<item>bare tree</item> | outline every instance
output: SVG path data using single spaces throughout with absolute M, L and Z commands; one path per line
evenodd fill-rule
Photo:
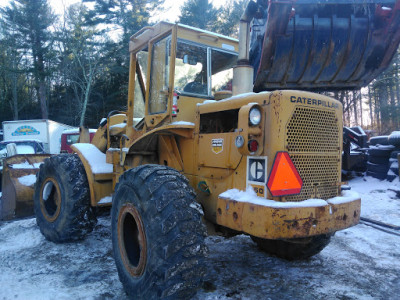
M 85 116 L 91 93 L 93 84 L 100 69 L 102 56 L 102 47 L 105 43 L 99 35 L 98 32 L 94 26 L 87 26 L 85 23 L 85 15 L 88 9 L 82 4 L 72 6 L 67 10 L 66 22 L 64 46 L 65 50 L 64 58 L 66 59 L 69 66 L 69 74 L 67 75 L 74 91 L 75 96 L 79 103 L 79 125 L 82 126 L 85 124 Z

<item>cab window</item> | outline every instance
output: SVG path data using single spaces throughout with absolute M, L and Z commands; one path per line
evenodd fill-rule
M 135 79 L 134 102 L 134 108 L 133 117 L 139 119 L 144 118 L 145 114 L 145 96 L 147 75 L 148 57 L 148 49 L 146 48 L 136 53 L 136 70 Z
M 197 97 L 204 97 L 211 98 L 213 93 L 223 90 L 232 90 L 233 67 L 237 61 L 237 53 L 225 51 L 196 44 L 192 42 L 182 40 L 178 40 L 177 46 L 174 85 L 175 89 L 179 94 Z
M 175 68 L 175 75 L 174 84 L 175 88 L 179 93 L 188 95 L 199 96 L 205 96 L 209 95 L 208 88 L 207 50 L 206 47 L 178 40 Z
M 235 54 L 218 50 L 212 49 L 211 52 L 211 65 L 212 75 L 211 79 L 212 85 L 212 92 L 214 93 L 218 91 L 224 90 L 228 90 L 232 91 L 233 67 L 237 62 L 237 54 Z
M 170 42 L 171 38 L 169 36 L 154 43 L 152 49 L 151 72 L 150 76 L 149 109 L 149 113 L 153 114 L 165 112 L 167 108 L 168 98 L 169 74 L 170 52 Z

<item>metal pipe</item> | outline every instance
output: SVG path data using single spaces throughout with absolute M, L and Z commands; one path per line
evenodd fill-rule
M 250 23 L 254 17 L 257 11 L 257 4 L 253 1 L 251 0 L 248 4 L 242 16 L 241 17 L 239 27 L 239 52 L 238 61 L 245 60 L 249 61 L 249 56 L 250 34 Z
M 239 27 L 239 49 L 237 65 L 233 68 L 233 79 L 232 94 L 236 95 L 244 93 L 252 92 L 253 88 L 253 68 L 249 62 L 250 33 L 250 23 L 254 17 L 257 11 L 258 6 L 255 2 L 251 0 L 248 4 L 245 11 L 241 17 Z

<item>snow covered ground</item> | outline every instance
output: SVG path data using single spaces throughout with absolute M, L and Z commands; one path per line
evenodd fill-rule
M 400 232 L 396 235 L 362 224 L 352 228 L 336 233 L 331 242 L 321 253 L 306 261 L 289 262 L 270 256 L 260 251 L 248 236 L 242 235 L 227 239 L 220 237 L 208 237 L 209 256 L 207 262 L 208 272 L 205 284 L 194 299 L 370 299 L 399 299 L 400 291 Z M 28 219 L 0 223 L 0 299 L 126 299 L 113 261 L 110 234 L 110 216 L 100 217 L 94 232 L 81 242 L 64 244 L 56 244 L 46 241 L 38 229 L 35 219 Z M 356 177 L 349 182 L 350 186 L 362 195 L 362 216 L 400 226 L 400 183 L 397 179 L 392 183 L 368 177 Z

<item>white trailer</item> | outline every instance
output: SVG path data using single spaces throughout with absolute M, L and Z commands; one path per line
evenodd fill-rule
M 40 119 L 38 120 L 28 120 L 6 121 L 2 123 L 3 127 L 3 131 L 4 141 L 38 140 L 43 143 L 45 152 L 51 154 L 56 154 L 60 153 L 61 143 L 61 135 L 64 130 L 70 129 L 74 129 L 74 127 L 46 119 Z

